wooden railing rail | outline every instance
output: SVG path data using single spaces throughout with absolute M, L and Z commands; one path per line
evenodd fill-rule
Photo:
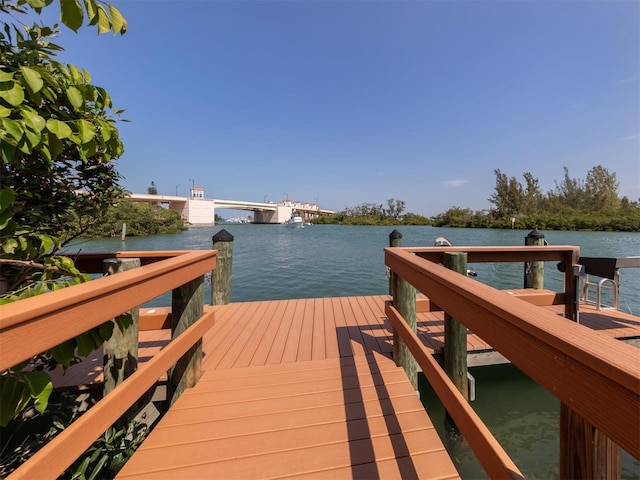
M 158 354 L 107 395 L 71 425 L 64 430 L 9 476 L 7 480 L 57 478 L 105 431 L 117 420 L 179 359 L 211 328 L 214 322 L 214 311 L 210 311 L 168 345 Z
M 640 458 L 640 369 L 640 350 L 610 338 L 601 336 L 587 328 L 532 305 L 419 257 L 407 248 L 385 248 L 385 263 L 394 273 L 422 292 L 507 358 L 515 365 L 636 458 Z M 538 247 L 523 247 L 527 250 Z
M 185 252 L 158 262 L 115 275 L 101 278 L 82 284 L 1 306 L 0 329 L 0 371 L 5 370 L 49 349 L 149 300 L 187 283 L 194 278 L 215 269 L 216 250 Z
M 185 254 L 191 252 L 187 250 L 171 250 L 161 251 L 155 250 L 153 251 L 123 251 L 107 252 L 79 253 L 75 254 L 71 252 L 64 253 L 68 256 L 73 259 L 76 266 L 79 270 L 85 273 L 103 273 L 103 260 L 110 258 L 139 258 L 142 266 L 147 265 Z
M 206 332 L 213 325 L 215 313 L 213 309 L 202 312 L 202 295 L 190 297 L 190 290 L 199 288 L 204 274 L 215 269 L 217 251 L 154 252 L 127 252 L 119 258 L 135 257 L 154 258 L 154 263 L 71 287 L 9 304 L 0 307 L 0 372 L 111 319 L 119 314 L 171 290 L 178 296 L 184 293 L 188 295 L 174 303 L 180 311 L 193 308 L 193 300 L 201 299 L 197 316 L 198 320 L 189 326 L 181 317 L 182 326 L 174 333 L 173 341 L 156 356 L 117 387 L 14 472 L 9 478 L 56 478 L 110 426 L 124 414 L 171 366 L 193 361 L 190 354 Z M 182 371 L 170 377 L 182 382 L 182 377 L 189 377 L 179 388 L 195 383 L 194 373 Z
M 552 261 L 561 262 L 567 266 L 564 270 L 564 292 L 560 298 L 565 305 L 565 317 L 570 319 L 577 320 L 577 285 L 572 266 L 578 262 L 579 252 L 579 247 L 567 245 L 541 246 L 530 245 L 526 246 L 463 246 L 453 247 L 449 246 L 443 247 L 404 247 L 405 250 L 413 253 L 417 256 L 435 263 L 444 263 L 445 252 L 463 252 L 467 254 L 467 263 L 480 263 L 537 262 Z
M 490 478 L 525 478 L 517 467 L 454 384 L 409 326 L 391 302 L 386 302 L 385 313 L 396 330 L 411 352 L 432 387 L 447 409 L 449 413 L 483 466 Z

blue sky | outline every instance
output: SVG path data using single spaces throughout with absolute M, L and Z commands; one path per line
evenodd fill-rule
M 406 211 L 432 216 L 454 206 L 477 210 L 488 208 L 497 168 L 522 180 L 522 174 L 530 170 L 547 192 L 568 168 L 572 177 L 584 178 L 591 167 L 601 164 L 618 175 L 621 196 L 640 198 L 640 2 L 634 1 L 277 1 L 114 1 L 129 23 L 126 36 L 97 35 L 93 28 L 63 32 L 57 42 L 66 49 L 58 58 L 91 71 L 93 83 L 106 88 L 130 122 L 119 124 L 126 151 L 118 164 L 127 189 L 142 194 L 153 180 L 160 193 L 186 195 L 193 180 L 205 189 L 206 197 L 250 201 L 291 199 L 317 203 L 323 208 L 338 210 L 366 202 L 385 204 L 389 197 L 406 201 Z

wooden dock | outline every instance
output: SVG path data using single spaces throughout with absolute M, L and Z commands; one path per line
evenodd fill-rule
M 183 394 L 120 473 L 118 478 L 277 478 L 297 476 L 319 478 L 457 478 L 458 474 L 405 374 L 392 361 L 392 329 L 383 309 L 388 296 L 322 298 L 235 303 L 216 307 L 216 324 L 203 338 L 203 376 L 196 386 Z M 582 322 L 604 335 L 628 339 L 640 337 L 640 323 L 637 317 L 615 311 L 599 311 L 583 305 Z M 444 336 L 442 311 L 418 313 L 419 336 L 435 355 L 439 354 Z M 498 363 L 505 360 L 475 334 L 468 335 L 469 354 L 473 364 Z M 166 342 L 159 331 L 142 332 L 142 356 L 150 356 Z M 556 306 L 551 308 L 562 316 L 562 306 Z
M 266 365 L 377 354 L 392 358 L 392 328 L 384 312 L 384 303 L 391 298 L 387 295 L 240 302 L 216 307 L 216 326 L 204 335 L 203 344 L 204 357 L 203 366 L 204 370 Z M 582 303 L 580 307 L 580 323 L 602 334 L 640 347 L 640 317 L 616 310 L 596 310 L 594 306 Z M 64 375 L 61 368 L 54 377 L 55 388 L 85 388 L 100 387 L 102 380 L 102 350 L 97 350 L 81 364 L 70 367 Z M 444 320 L 442 312 L 421 312 L 417 314 L 419 337 L 437 358 L 441 355 L 444 344 Z M 492 365 L 508 361 L 477 335 L 470 331 L 467 338 L 468 362 L 470 366 Z M 145 330 L 140 333 L 139 360 L 143 364 L 169 343 L 170 331 L 166 330 Z M 563 305 L 541 307 L 562 316 Z M 145 308 L 140 313 L 164 311 L 169 309 Z
M 456 470 L 421 403 L 403 370 L 392 362 L 391 327 L 383 312 L 386 296 L 370 296 L 235 303 L 216 307 L 216 324 L 203 338 L 203 376 L 195 387 L 186 391 L 172 407 L 120 473 L 118 478 L 273 478 L 298 476 L 320 478 L 459 478 Z M 149 356 L 164 342 L 155 337 L 140 344 Z
M 491 478 L 523 478 L 520 471 L 435 360 L 444 344 L 444 315 L 438 304 L 467 326 L 467 344 L 461 342 L 461 354 L 476 359 L 475 365 L 503 362 L 496 348 L 561 400 L 561 470 L 567 478 L 581 478 L 586 471 L 616 468 L 614 458 L 597 461 L 582 453 L 595 431 L 639 458 L 640 415 L 634 407 L 638 398 L 638 350 L 617 340 L 633 343 L 640 338 L 639 318 L 614 311 L 596 311 L 587 305 L 581 306 L 580 325 L 559 317 L 576 318 L 574 281 L 571 268 L 565 271 L 565 292 L 503 293 L 419 257 L 442 254 L 434 248 L 385 250 L 385 262 L 392 270 L 395 292 L 404 295 L 392 306 L 387 295 L 245 302 L 202 308 L 203 274 L 216 268 L 216 251 L 128 252 L 119 258 L 141 257 L 142 267 L 74 287 L 3 306 L 2 332 L 3 368 L 11 367 L 171 289 L 172 308 L 141 309 L 139 348 L 138 370 L 16 470 L 10 478 L 56 478 L 103 432 L 168 373 L 166 398 L 176 401 L 120 473 L 120 478 L 287 478 L 291 477 L 336 478 L 454 478 L 458 475 L 409 379 L 415 377 L 415 363 L 420 366 Z M 575 260 L 577 247 L 533 247 L 520 252 L 504 246 L 471 251 L 489 261 Z M 71 386 L 101 386 L 103 357 L 97 353 L 62 377 Z M 416 290 L 429 293 L 431 299 L 411 300 Z M 397 360 L 405 362 L 402 370 L 391 360 L 396 342 Z M 66 386 L 56 378 L 53 385 L 62 389 Z M 482 333 L 484 340 L 469 329 Z
M 334 359 L 206 371 L 196 386 L 186 391 L 163 418 L 118 476 L 123 479 L 162 478 L 289 478 L 293 477 L 338 478 L 460 478 L 404 372 L 385 356 L 363 355 Z

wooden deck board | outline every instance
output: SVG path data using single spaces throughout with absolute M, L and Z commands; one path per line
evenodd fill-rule
M 203 378 L 177 401 L 121 473 L 121 478 L 361 478 L 366 477 L 403 478 L 458 478 L 455 470 L 403 371 L 390 360 L 392 349 L 392 330 L 384 311 L 385 295 L 363 297 L 345 297 L 234 303 L 216 307 L 216 324 L 203 337 Z M 596 311 L 591 305 L 581 305 L 581 324 L 607 336 L 628 339 L 640 339 L 640 318 L 611 310 Z M 419 336 L 435 355 L 441 353 L 444 336 L 443 312 L 417 313 Z M 101 380 L 102 353 L 97 351 L 84 366 L 78 365 L 62 378 L 67 385 L 91 382 L 99 387 Z M 168 343 L 169 330 L 140 332 L 140 360 L 143 364 Z M 490 345 L 469 331 L 467 348 L 478 366 L 486 354 L 490 363 L 497 358 Z M 562 315 L 563 305 L 541 307 Z
M 335 358 L 375 352 L 390 356 L 392 351 L 392 334 L 390 325 L 384 314 L 384 302 L 390 298 L 384 295 L 375 296 L 250 302 L 242 302 L 216 307 L 216 326 L 203 337 L 204 369 L 232 368 L 297 361 L 301 358 L 312 359 Z M 606 336 L 640 342 L 640 318 L 627 313 L 613 310 L 596 310 L 593 305 L 580 304 L 580 323 Z M 84 362 L 72 367 L 65 373 L 60 369 L 53 373 L 54 384 L 57 389 L 75 388 L 79 385 L 85 388 L 102 382 L 102 353 L 99 349 Z M 442 351 L 444 336 L 443 312 L 424 312 L 417 314 L 419 336 L 427 348 L 437 354 Z M 167 344 L 170 336 L 169 330 L 148 330 L 140 333 L 139 360 L 142 365 Z M 471 331 L 468 336 L 468 350 L 471 354 L 493 351 L 492 347 Z M 311 339 L 301 342 L 294 338 L 297 332 L 302 333 L 302 327 L 292 328 L 296 318 L 309 323 L 305 330 L 311 333 Z M 562 316 L 563 305 L 541 307 Z M 307 351 L 299 358 L 298 353 L 308 341 Z M 284 356 L 287 341 L 291 350 Z
M 275 364 L 283 361 L 283 354 L 297 307 L 303 319 L 312 323 L 311 359 L 336 358 L 341 356 L 360 355 L 374 351 L 390 356 L 392 351 L 392 337 L 391 328 L 383 312 L 384 301 L 389 297 L 381 296 L 311 299 L 294 301 L 284 300 L 234 303 L 217 308 L 216 325 L 203 339 L 204 369 L 231 368 L 253 365 Z M 593 305 L 581 304 L 580 324 L 607 336 L 640 342 L 640 318 L 627 313 L 611 310 L 596 310 Z M 70 367 L 65 374 L 62 369 L 53 372 L 54 387 L 58 389 L 90 388 L 102 382 L 102 349 L 93 352 L 83 363 Z M 441 352 L 443 346 L 444 328 L 442 312 L 426 312 L 417 314 L 419 336 L 425 345 L 435 353 Z M 139 360 L 142 365 L 168 343 L 171 334 L 167 330 L 149 330 L 140 333 Z M 494 349 L 471 331 L 468 336 L 468 350 L 472 355 L 476 352 L 489 352 Z M 541 307 L 562 316 L 563 305 Z M 308 320 L 309 312 L 304 313 L 311 302 L 312 314 Z M 359 318 L 352 313 L 354 308 L 361 312 Z M 297 355 L 286 360 L 298 361 Z M 352 308 L 354 301 L 358 306 Z M 363 323 L 365 318 L 370 324 Z M 348 314 L 344 315 L 345 307 Z
M 251 357 L 247 365 L 246 362 L 241 362 L 239 366 L 263 365 L 265 364 L 277 334 L 285 312 L 288 307 L 288 302 L 284 301 L 274 301 L 270 303 L 273 308 L 268 310 L 274 314 L 269 318 L 265 317 L 266 325 L 261 336 L 257 336 L 258 343 L 254 352 L 248 348 L 243 352 L 243 356 Z
M 356 357 L 233 369 L 234 383 L 229 383 L 230 370 L 208 370 L 197 385 L 183 394 L 120 473 L 119 478 L 272 478 L 319 474 L 328 475 L 340 473 L 341 477 L 352 478 L 364 471 L 396 472 L 395 478 L 415 477 L 417 471 L 426 472 L 424 478 L 456 478 L 457 474 L 418 398 L 403 373 L 385 356 Z

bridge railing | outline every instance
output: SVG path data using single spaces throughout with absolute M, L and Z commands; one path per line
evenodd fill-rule
M 576 247 L 552 252 L 550 247 L 492 247 L 481 253 L 482 247 L 443 247 L 436 250 L 425 248 L 385 248 L 385 262 L 400 283 L 405 282 L 426 295 L 446 312 L 493 347 L 520 369 L 561 401 L 561 461 L 560 471 L 563 478 L 581 478 L 594 468 L 604 435 L 638 459 L 640 452 L 640 350 L 617 340 L 601 336 L 586 327 L 448 269 L 440 265 L 445 251 L 469 251 L 469 260 L 516 261 L 556 260 L 560 257 L 575 258 Z M 502 450 L 482 433 L 485 428 L 469 416 L 466 401 L 452 392 L 449 384 L 434 367 L 415 331 L 409 328 L 397 308 L 388 304 L 387 313 L 397 332 L 425 372 L 426 376 L 490 476 L 497 477 L 518 475 L 511 462 L 504 459 Z M 565 285 L 565 296 L 574 299 L 575 292 L 568 292 Z M 574 280 L 568 275 L 566 283 L 574 286 Z
M 191 365 L 191 369 L 174 367 L 168 383 L 180 389 L 194 385 L 200 373 L 198 349 L 192 347 L 201 343 L 202 335 L 213 326 L 214 312 L 211 308 L 203 314 L 203 279 L 205 274 L 216 267 L 216 250 L 203 251 L 157 252 L 125 252 L 108 256 L 141 258 L 141 267 L 67 288 L 0 306 L 0 371 L 4 371 L 72 338 L 170 290 L 181 299 L 181 312 L 174 321 L 173 339 L 160 353 L 146 363 L 11 474 L 8 478 L 57 478 L 104 432 L 113 424 L 174 365 Z M 77 264 L 85 267 L 94 266 L 87 271 L 99 272 L 104 254 L 92 254 L 79 258 Z M 185 291 L 194 293 L 189 299 L 184 298 Z

